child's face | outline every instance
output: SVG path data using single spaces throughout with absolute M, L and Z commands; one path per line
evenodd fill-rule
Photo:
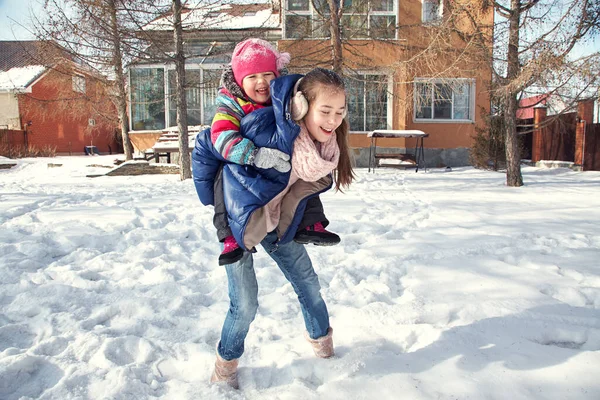
M 346 99 L 344 91 L 327 89 L 319 92 L 314 100 L 310 103 L 308 112 L 304 119 L 305 124 L 309 133 L 314 140 L 323 143 L 329 140 L 334 131 L 340 126 L 343 120 L 346 106 Z
M 275 77 L 275 73 L 268 71 L 270 72 L 264 72 L 248 75 L 242 79 L 242 88 L 248 97 L 255 102 L 261 104 L 267 104 L 270 100 L 270 88 L 269 84 Z

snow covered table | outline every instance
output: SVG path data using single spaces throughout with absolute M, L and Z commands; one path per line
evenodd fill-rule
M 420 130 L 374 130 L 366 135 L 371 138 L 369 157 L 369 173 L 373 168 L 373 173 L 376 166 L 385 160 L 396 161 L 393 163 L 384 163 L 390 166 L 415 166 L 417 173 L 420 167 L 426 168 L 423 143 L 424 139 L 430 135 Z M 414 154 L 406 153 L 377 153 L 377 138 L 416 138 L 415 150 Z M 405 160 L 411 160 L 412 162 L 406 164 Z

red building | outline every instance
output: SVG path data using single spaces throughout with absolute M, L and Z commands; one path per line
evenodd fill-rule
M 63 52 L 54 45 L 36 41 L 0 41 L 0 130 L 21 130 L 26 147 L 38 149 L 54 149 L 57 154 L 85 154 L 86 146 L 95 146 L 100 153 L 113 153 L 119 151 L 121 147 L 117 140 L 116 130 L 118 123 L 114 107 L 106 94 L 106 90 L 92 74 L 80 68 L 66 57 Z

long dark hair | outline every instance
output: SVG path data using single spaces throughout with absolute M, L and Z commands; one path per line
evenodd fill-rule
M 309 104 L 314 101 L 324 86 L 336 90 L 341 91 L 345 93 L 345 84 L 341 77 L 333 71 L 322 68 L 315 68 L 306 74 L 299 84 L 298 90 L 302 92 L 306 98 Z M 341 191 L 341 188 L 348 188 L 355 176 L 353 170 L 348 143 L 349 129 L 349 125 L 345 117 L 341 124 L 336 130 L 336 139 L 340 151 L 340 155 L 337 168 L 333 172 L 337 190 Z

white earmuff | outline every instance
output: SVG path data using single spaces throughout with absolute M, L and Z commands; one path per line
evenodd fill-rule
M 293 95 L 290 101 L 291 116 L 294 121 L 299 121 L 305 116 L 308 111 L 309 106 L 307 100 L 301 91 L 298 91 L 299 82 L 303 79 L 301 77 L 296 83 L 293 90 Z

